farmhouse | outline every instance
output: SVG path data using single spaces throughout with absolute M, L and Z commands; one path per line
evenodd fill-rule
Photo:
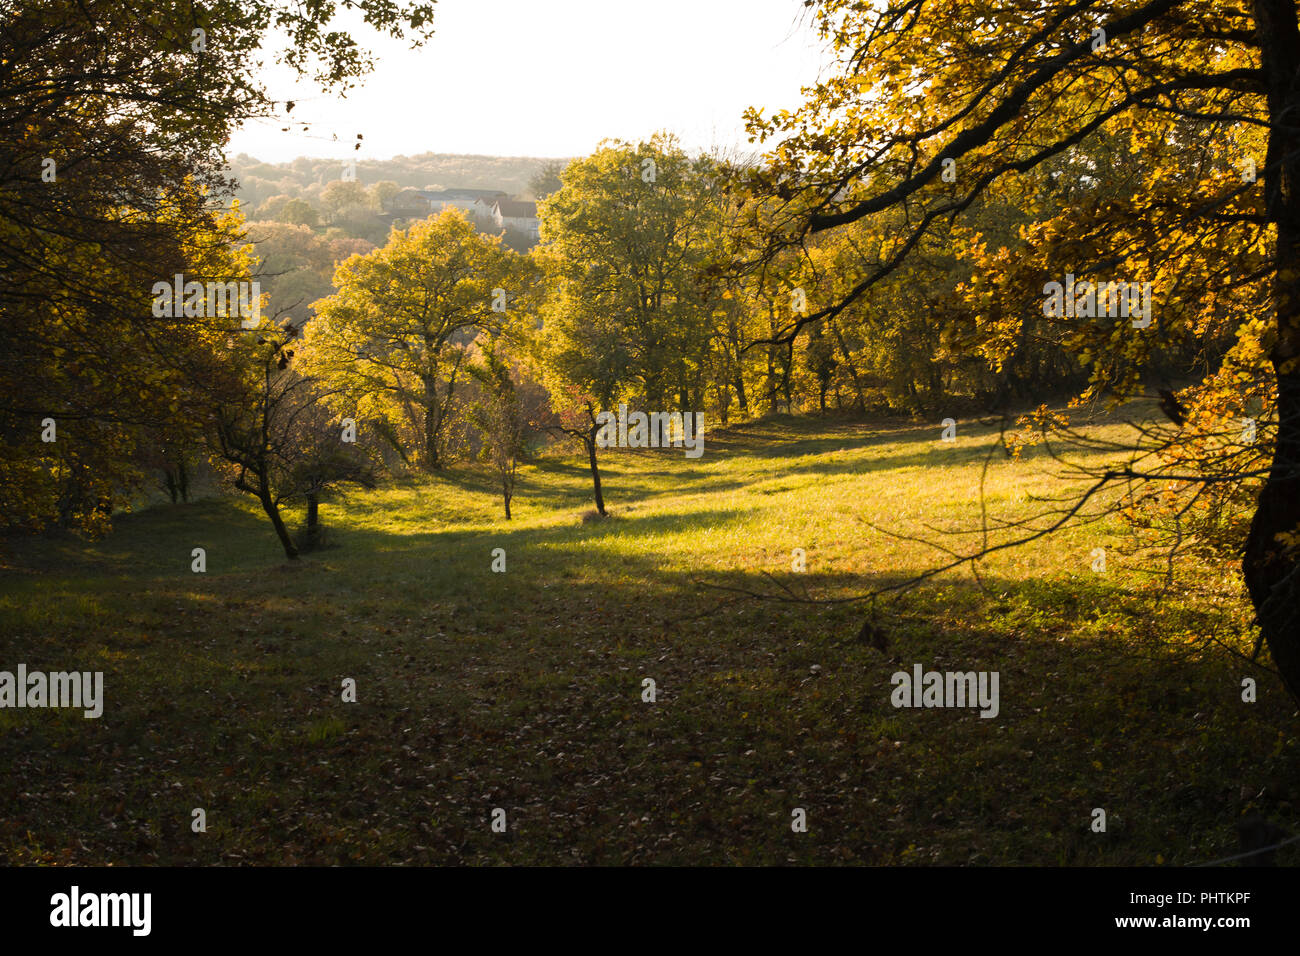
M 516 200 L 504 198 L 496 198 L 487 203 L 481 203 L 475 207 L 476 215 L 490 227 L 514 230 L 534 240 L 539 239 L 539 225 L 536 202 Z
M 406 218 L 424 217 L 438 213 L 448 207 L 456 207 L 472 214 L 478 214 L 478 204 L 485 202 L 490 203 L 507 196 L 505 192 L 498 190 L 461 188 L 437 190 L 417 190 L 408 188 L 400 191 L 389 201 L 388 210 L 395 216 Z

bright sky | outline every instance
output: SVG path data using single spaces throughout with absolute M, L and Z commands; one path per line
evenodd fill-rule
M 591 152 L 602 138 L 641 139 L 664 127 L 679 134 L 687 148 L 750 149 L 740 115 L 751 104 L 772 111 L 801 103 L 800 88 L 816 81 L 823 56 L 804 19 L 802 0 L 438 0 L 433 38 L 420 50 L 363 29 L 354 35 L 379 55 L 376 69 L 345 99 L 322 95 L 318 87 L 291 83 L 289 70 L 269 65 L 265 81 L 274 98 L 296 100 L 291 119 L 311 122 L 311 130 L 280 131 L 286 122 L 249 123 L 232 137 L 228 155 L 244 152 L 266 161 L 283 162 L 300 156 L 375 158 L 426 152 L 524 156 L 576 156 Z M 352 150 L 357 132 L 364 135 L 362 150 Z

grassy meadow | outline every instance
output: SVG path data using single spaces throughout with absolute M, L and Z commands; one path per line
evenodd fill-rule
M 1238 852 L 1233 823 L 1252 812 L 1296 828 L 1296 708 L 1273 675 L 1216 646 L 1194 654 L 1216 619 L 1206 600 L 1184 588 L 1154 611 L 1139 600 L 1153 585 L 1115 550 L 1124 529 L 1102 521 L 990 556 L 979 569 L 938 576 L 880 607 L 884 649 L 857 638 L 866 606 L 749 599 L 726 587 L 788 596 L 846 597 L 932 566 L 943 554 L 878 527 L 967 549 L 970 540 L 941 538 L 926 527 L 978 527 L 981 480 L 991 515 L 1021 518 L 1073 486 L 1041 451 L 988 456 L 998 429 L 965 421 L 947 444 L 933 423 L 778 418 L 707 432 L 703 458 L 686 459 L 681 450 L 607 451 L 602 465 L 611 518 L 588 522 L 590 480 L 576 446 L 560 446 L 521 468 L 512 521 L 505 521 L 490 473 L 462 465 L 442 477 L 406 476 L 322 506 L 331 546 L 288 564 L 254 500 L 217 496 L 120 515 L 110 537 L 5 541 L 0 560 L 0 669 L 103 670 L 105 702 L 100 720 L 61 710 L 0 710 L 0 863 L 101 864 L 1189 864 Z M 894 708 L 889 675 L 919 663 L 927 669 L 1000 672 L 1000 714 L 985 720 L 974 710 Z M 1259 680 L 1258 703 L 1241 702 L 1244 676 Z M 1094 547 L 1109 549 L 1105 574 L 1090 570 Z M 191 572 L 192 548 L 206 549 L 207 573 Z M 792 809 L 806 809 L 807 833 L 791 831 Z M 356 679 L 357 703 L 341 701 L 343 678 Z M 1106 809 L 1107 832 L 1091 832 L 1093 808 Z M 489 815 L 504 808 L 509 830 L 494 834 Z M 192 809 L 205 809 L 207 832 L 191 832 Z M 807 572 L 791 572 L 793 548 L 805 549 Z M 642 679 L 655 680 L 657 700 L 642 702 Z M 506 551 L 506 572 L 491 571 L 494 548 Z

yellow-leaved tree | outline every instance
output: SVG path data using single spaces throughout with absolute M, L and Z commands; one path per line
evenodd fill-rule
M 335 276 L 336 293 L 316 303 L 316 318 L 307 324 L 297 361 L 299 370 L 322 381 L 335 394 L 330 401 L 335 410 L 355 418 L 375 421 L 430 470 L 442 469 L 448 458 L 448 444 L 474 341 L 480 334 L 503 335 L 524 321 L 531 277 L 529 261 L 502 244 L 499 238 L 478 233 L 460 210 L 448 208 L 439 215 L 394 232 L 385 246 L 365 255 L 354 255 L 338 266 Z

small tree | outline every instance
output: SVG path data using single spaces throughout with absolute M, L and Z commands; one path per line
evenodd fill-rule
M 289 470 L 285 498 L 303 498 L 306 505 L 306 517 L 301 548 L 309 551 L 323 544 L 323 527 L 319 520 L 319 504 L 330 492 L 344 484 L 355 484 L 371 490 L 376 486 L 376 455 L 369 445 L 344 440 L 344 427 L 333 420 L 327 407 L 313 394 L 311 403 L 300 419 L 301 426 L 294 437 L 293 456 L 297 463 Z
M 316 209 L 307 201 L 301 198 L 294 197 L 287 200 L 280 208 L 276 218 L 281 222 L 293 225 L 300 225 L 314 229 L 320 225 L 320 220 Z
M 286 347 L 296 336 L 296 327 L 287 324 L 279 334 L 257 339 L 257 346 L 265 348 L 260 357 L 259 375 L 240 400 L 224 402 L 215 414 L 214 443 L 217 456 L 230 467 L 233 486 L 256 497 L 270 520 L 288 559 L 296 560 L 300 551 L 287 529 L 280 510 L 282 504 L 301 498 L 307 502 L 307 544 L 315 544 L 318 531 L 317 515 L 320 498 L 330 487 L 349 482 L 374 487 L 374 470 L 364 452 L 349 451 L 326 421 L 322 395 L 315 387 L 315 382 L 287 368 L 295 351 Z
M 381 212 L 386 211 L 394 196 L 401 191 L 400 185 L 393 180 L 385 180 L 374 183 L 370 188 L 370 193 L 375 209 Z
M 596 436 L 600 429 L 592 398 L 573 386 L 566 386 L 551 394 L 551 412 L 543 422 L 543 427 L 550 431 L 560 432 L 580 441 L 587 455 L 593 483 L 594 500 L 597 512 L 602 518 L 607 516 L 598 464 Z
M 529 191 L 536 200 L 544 199 L 560 189 L 563 184 L 561 178 L 566 162 L 562 160 L 553 160 L 545 163 L 529 178 L 528 183 Z
M 528 425 L 521 401 L 508 363 L 489 345 L 483 349 L 483 364 L 470 366 L 470 373 L 479 386 L 480 395 L 470 408 L 470 418 L 481 433 L 483 441 L 482 457 L 493 465 L 499 475 L 506 520 L 510 519 L 518 459 L 523 452 Z
M 361 183 L 351 180 L 334 180 L 325 185 L 321 192 L 320 201 L 329 221 L 334 224 L 341 219 L 363 211 L 371 211 L 374 198 Z

